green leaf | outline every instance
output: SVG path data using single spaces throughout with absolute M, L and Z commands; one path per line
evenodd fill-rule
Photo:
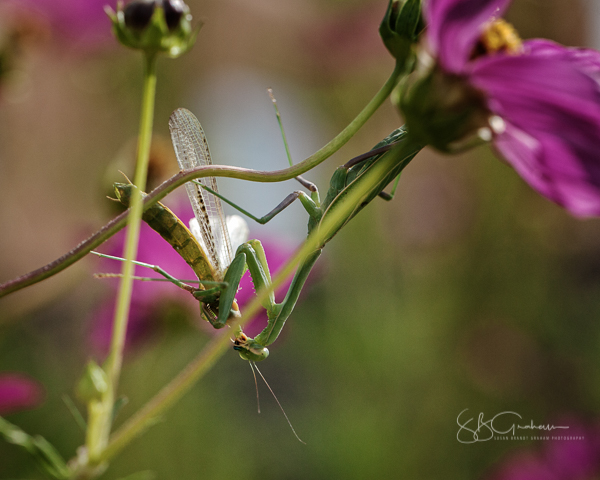
M 15 425 L 0 417 L 0 435 L 9 443 L 22 447 L 33 456 L 41 470 L 48 475 L 55 479 L 64 480 L 68 479 L 71 474 L 70 470 L 67 466 L 65 461 L 55 448 L 45 439 L 39 435 L 33 436 L 28 434 Z

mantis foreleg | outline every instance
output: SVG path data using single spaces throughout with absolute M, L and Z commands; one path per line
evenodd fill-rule
M 278 337 L 287 319 L 293 310 L 307 278 L 315 263 L 323 251 L 318 249 L 307 257 L 300 265 L 295 274 L 284 300 L 279 304 L 274 305 L 278 308 L 273 308 L 269 317 L 268 324 L 262 332 L 256 336 L 254 340 L 263 346 L 267 346 L 274 342 Z
M 261 333 L 253 339 L 246 337 L 241 331 L 236 334 L 236 348 L 244 359 L 256 361 L 266 358 L 268 351 L 265 347 L 274 342 L 279 335 L 287 319 L 293 310 L 306 280 L 313 266 L 322 252 L 318 249 L 304 260 L 298 267 L 284 300 L 280 303 L 276 303 L 274 292 L 270 293 L 263 302 L 263 307 L 267 310 L 268 323 Z M 252 240 L 239 246 L 235 257 L 227 272 L 224 280 L 230 286 L 221 292 L 219 300 L 219 317 L 212 324 L 217 328 L 223 327 L 226 323 L 242 276 L 247 268 L 250 272 L 256 292 L 271 286 L 271 277 L 264 250 L 259 240 Z

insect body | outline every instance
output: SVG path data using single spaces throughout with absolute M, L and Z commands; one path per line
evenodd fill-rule
M 170 209 L 158 201 L 144 212 L 142 218 L 148 225 L 162 236 L 180 255 L 193 270 L 200 281 L 200 287 L 192 292 L 195 297 L 202 300 L 200 307 L 203 318 L 212 323 L 218 317 L 218 302 L 220 294 L 219 286 L 224 284 L 224 275 L 221 270 L 216 269 L 206 249 L 198 239 Z M 118 200 L 125 206 L 129 206 L 134 185 L 130 184 L 115 183 L 114 188 Z M 235 216 L 234 223 L 235 231 L 238 236 L 244 235 L 244 228 L 247 233 L 247 226 L 241 217 Z M 239 308 L 234 299 L 230 308 L 229 317 L 240 317 Z M 218 285 L 214 288 L 205 289 L 209 285 Z M 194 222 L 190 224 L 195 230 Z
M 228 281 L 224 278 L 233 261 L 232 246 L 228 225 L 233 227 L 232 232 L 236 246 L 247 239 L 248 228 L 245 222 L 240 216 L 224 217 L 220 199 L 204 190 L 198 183 L 187 182 L 186 188 L 195 216 L 190 222 L 190 230 L 185 226 L 175 214 L 160 202 L 155 204 L 145 211 L 142 218 L 175 249 L 195 272 L 200 282 L 200 286 L 193 294 L 200 301 L 202 317 L 218 328 L 224 326 L 227 319 L 240 316 L 239 308 L 235 300 L 235 295 L 244 267 L 239 261 L 235 264 L 231 288 L 227 289 Z M 182 170 L 212 164 L 211 156 L 205 135 L 197 119 L 186 110 L 180 108 L 171 115 L 169 124 L 173 143 L 179 165 Z M 117 197 L 124 205 L 129 206 L 133 184 L 114 184 Z M 211 177 L 201 179 L 203 185 L 217 191 L 216 179 Z M 219 303 L 223 291 L 227 291 L 224 302 L 227 306 L 227 311 L 221 314 Z M 237 273 L 241 268 L 242 272 L 237 279 Z M 208 285 L 217 285 L 212 288 L 204 288 Z

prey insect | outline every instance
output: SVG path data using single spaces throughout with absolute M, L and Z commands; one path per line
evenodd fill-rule
M 223 213 L 215 178 L 210 177 L 185 184 L 196 217 L 191 220 L 189 229 L 163 204 L 157 203 L 144 212 L 143 220 L 173 246 L 198 276 L 200 286 L 195 288 L 168 277 L 170 281 L 189 291 L 200 301 L 202 316 L 216 328 L 224 327 L 228 319 L 239 316 L 239 308 L 235 299 L 241 277 L 249 269 L 256 290 L 270 285 L 271 278 L 263 247 L 257 239 L 244 242 L 248 227 L 240 216 L 229 217 L 227 222 Z M 207 141 L 201 126 L 195 116 L 185 109 L 178 109 L 171 116 L 169 125 L 177 159 L 182 170 L 212 163 Z M 279 318 L 284 306 L 291 312 L 307 277 L 297 274 L 285 300 L 280 304 L 276 304 L 274 294 L 270 295 L 264 303 L 270 323 Z M 241 333 L 236 339 L 236 343 L 244 338 L 244 348 L 240 352 L 243 358 L 250 360 L 262 360 L 268 356 L 267 344 L 253 342 Z M 115 192 L 118 200 L 128 207 L 134 185 L 115 183 Z M 241 244 L 233 254 L 232 244 Z M 304 185 L 312 185 L 299 179 Z
M 217 186 L 215 177 L 204 178 L 202 184 L 187 182 L 186 188 L 194 213 L 189 229 L 169 208 L 159 202 L 145 211 L 142 218 L 148 225 L 162 236 L 180 255 L 197 275 L 200 285 L 196 288 L 177 282 L 173 277 L 167 276 L 170 281 L 192 293 L 200 302 L 201 316 L 217 328 L 223 327 L 229 318 L 241 316 L 235 297 L 240 280 L 245 270 L 245 264 L 242 257 L 234 259 L 232 253 L 232 243 L 237 246 L 247 239 L 248 228 L 245 221 L 239 215 L 225 218 L 219 198 L 205 191 L 200 185 L 211 186 L 216 192 Z M 178 163 L 182 170 L 212 164 L 211 156 L 205 135 L 196 119 L 185 110 L 179 109 L 172 114 L 169 125 Z M 117 198 L 123 205 L 129 206 L 131 195 L 135 186 L 131 184 L 116 183 L 114 187 Z

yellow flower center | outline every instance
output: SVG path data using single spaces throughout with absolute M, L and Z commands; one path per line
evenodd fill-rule
M 507 22 L 501 19 L 494 19 L 487 27 L 480 39 L 479 45 L 487 55 L 499 52 L 510 54 L 518 54 L 522 52 L 522 41 L 514 27 Z

